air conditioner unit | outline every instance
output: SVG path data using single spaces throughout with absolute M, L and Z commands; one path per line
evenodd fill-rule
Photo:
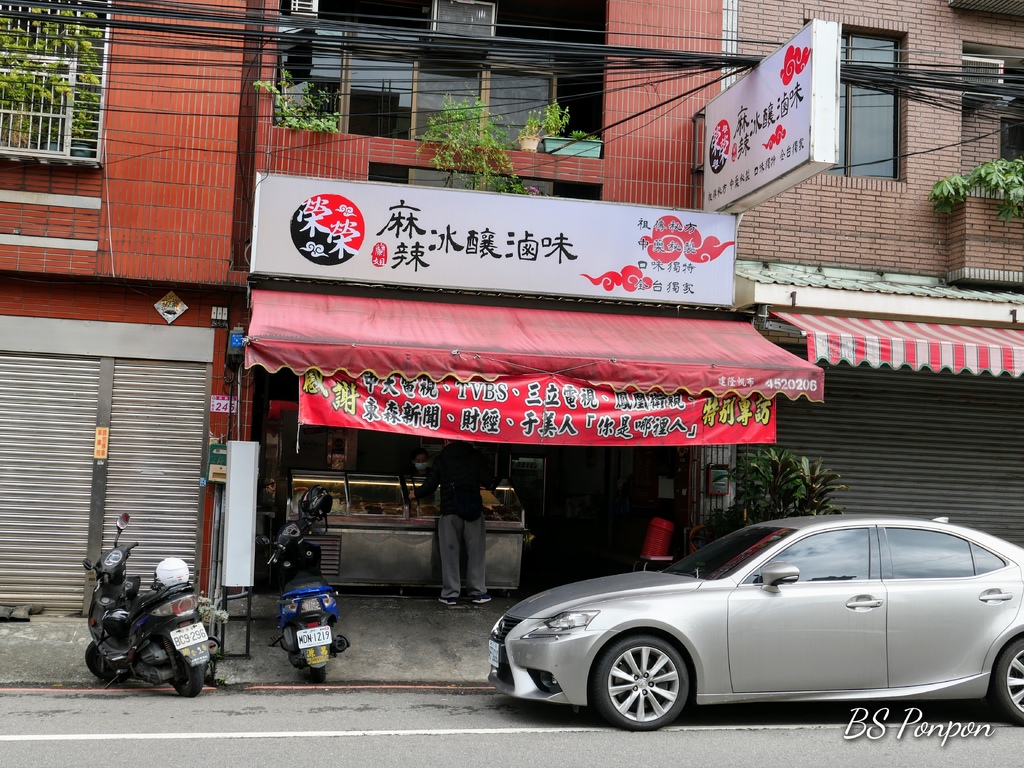
M 290 13 L 294 16 L 302 16 L 317 17 L 318 11 L 319 0 L 290 0 Z
M 965 84 L 964 99 L 966 104 L 978 104 L 1001 100 L 1002 95 L 1000 87 L 1003 83 L 1004 61 L 1000 59 L 966 55 L 962 55 L 962 62 L 963 77 Z
M 433 31 L 446 33 L 486 37 L 495 36 L 496 3 L 491 2 L 479 2 L 475 0 L 434 0 L 432 13 Z

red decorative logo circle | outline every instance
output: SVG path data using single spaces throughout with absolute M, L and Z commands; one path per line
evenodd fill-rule
M 325 265 L 337 265 L 342 264 L 354 257 L 362 245 L 365 234 L 365 223 L 362 213 L 355 204 L 343 196 L 334 194 L 319 194 L 309 198 L 293 213 L 290 230 L 293 244 L 305 258 L 313 263 Z

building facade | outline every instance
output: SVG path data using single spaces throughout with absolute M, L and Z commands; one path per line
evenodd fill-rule
M 253 291 L 459 307 L 492 307 L 532 313 L 561 309 L 634 319 L 676 317 L 684 337 L 698 320 L 759 327 L 766 356 L 799 373 L 801 359 L 824 368 L 825 398 L 774 396 L 778 444 L 824 460 L 850 483 L 847 508 L 968 517 L 996 533 L 1012 533 L 1024 473 L 1012 444 L 1020 411 L 1013 360 L 993 374 L 958 364 L 844 357 L 827 318 L 914 322 L 940 334 L 967 327 L 1004 332 L 966 342 L 1014 357 L 1022 266 L 1020 221 L 996 221 L 992 200 L 969 199 L 948 216 L 937 214 L 927 196 L 937 179 L 1021 149 L 1007 94 L 1024 56 L 1024 17 L 1015 3 L 832 3 L 599 1 L 496 3 L 443 0 L 291 0 L 283 4 L 254 1 L 152 7 L 143 15 L 68 3 L 61 33 L 32 34 L 39 11 L 28 3 L 0 5 L 11 49 L 49 91 L 0 96 L 0 339 L 0 524 L 16 533 L 1 545 L 0 602 L 43 602 L 50 610 L 76 612 L 89 591 L 79 561 L 98 552 L 121 511 L 134 515 L 140 570 L 172 554 L 194 565 L 205 588 L 216 565 L 220 485 L 208 483 L 210 449 L 230 439 L 261 442 L 260 525 L 269 530 L 288 514 L 292 471 L 404 472 L 410 450 L 430 435 L 299 424 L 299 391 L 306 369 L 242 361 L 231 339 L 252 335 Z M 454 181 L 464 195 L 496 199 L 475 175 L 441 169 L 425 136 L 450 97 L 483 109 L 508 135 L 499 176 L 542 205 L 579 204 L 576 226 L 619 205 L 671 212 L 701 207 L 704 106 L 726 85 L 813 19 L 842 24 L 844 64 L 983 74 L 966 97 L 947 88 L 930 100 L 916 92 L 840 82 L 840 164 L 744 213 L 735 230 L 735 296 L 715 302 L 580 298 L 555 283 L 535 292 L 468 283 L 432 287 L 255 272 L 261 179 L 363 184 L 443 189 Z M 494 471 L 518 483 L 536 539 L 522 566 L 558 579 L 596 561 L 617 566 L 636 558 L 653 515 L 676 523 L 675 551 L 686 551 L 686 532 L 730 498 L 709 481 L 735 460 L 736 443 L 640 447 L 497 444 Z M 601 139 L 598 156 L 522 152 L 512 144 L 531 113 L 554 102 L 569 110 L 564 130 Z M 322 374 L 358 364 L 332 358 L 312 361 Z M 738 393 L 727 381 L 707 391 L 723 399 Z
M 226 359 L 229 328 L 244 325 L 246 272 L 234 268 L 231 242 L 241 45 L 227 42 L 200 50 L 188 42 L 208 26 L 194 21 L 119 16 L 111 6 L 71 3 L 45 9 L 26 2 L 0 5 L 0 33 L 4 51 L 0 77 L 0 442 L 0 523 L 6 532 L 0 547 L 0 604 L 39 603 L 52 613 L 79 613 L 88 602 L 89 588 L 81 562 L 113 539 L 117 514 L 131 515 L 130 532 L 141 544 L 133 553 L 132 572 L 149 575 L 162 557 L 181 557 L 194 569 L 207 563 L 215 496 L 205 484 L 208 445 L 248 436 L 247 384 Z M 18 76 L 44 86 L 23 94 L 12 89 Z M 218 405 L 229 396 L 235 398 L 235 410 Z

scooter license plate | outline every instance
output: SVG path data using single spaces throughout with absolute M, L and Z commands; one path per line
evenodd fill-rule
M 180 650 L 189 646 L 204 642 L 209 639 L 204 626 L 201 622 L 172 630 L 169 634 L 172 641 L 176 649 Z
M 317 646 L 328 645 L 332 641 L 331 629 L 329 625 L 322 626 L 299 630 L 296 634 L 298 646 L 301 649 Z

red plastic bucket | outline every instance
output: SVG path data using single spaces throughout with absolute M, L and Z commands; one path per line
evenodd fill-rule
M 668 555 L 674 530 L 674 524 L 668 520 L 656 517 L 650 521 L 641 553 L 641 558 L 663 557 Z

